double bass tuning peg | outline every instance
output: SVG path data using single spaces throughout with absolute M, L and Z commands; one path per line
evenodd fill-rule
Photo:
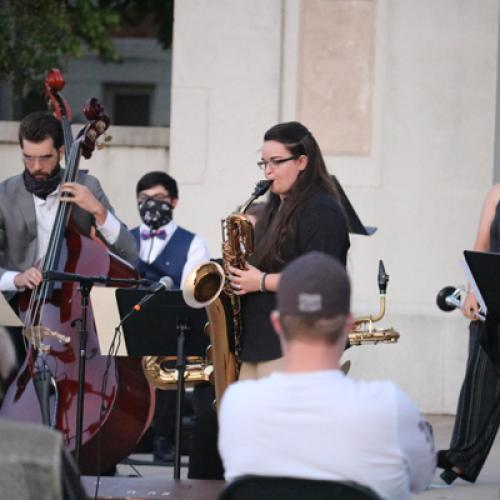
M 104 142 L 101 142 L 97 143 L 96 148 L 99 150 L 103 149 L 108 146 L 110 145 L 108 144 L 112 141 L 113 137 L 110 135 L 105 135 L 103 141 Z

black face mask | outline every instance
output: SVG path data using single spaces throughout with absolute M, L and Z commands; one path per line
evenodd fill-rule
M 48 195 L 54 191 L 60 183 L 62 179 L 62 172 L 59 164 L 58 164 L 51 175 L 45 179 L 37 179 L 31 175 L 27 169 L 24 170 L 23 175 L 23 180 L 27 191 L 42 199 L 46 199 Z
M 169 202 L 157 200 L 153 198 L 148 198 L 138 203 L 138 208 L 142 222 L 149 227 L 154 230 L 169 223 L 172 219 L 173 213 L 173 207 Z

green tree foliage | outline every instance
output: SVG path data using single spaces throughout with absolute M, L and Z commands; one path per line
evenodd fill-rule
M 123 0 L 119 2 L 114 2 L 120 4 L 119 9 L 122 16 L 122 21 L 126 24 L 134 26 L 141 22 L 147 17 L 151 18 L 154 24 L 157 28 L 157 37 L 164 49 L 170 48 L 172 43 L 173 27 L 173 20 L 174 0 Z
M 87 50 L 96 54 L 104 61 L 119 61 L 119 56 L 112 42 L 112 35 L 125 25 L 133 25 L 141 22 L 148 16 L 152 19 L 158 30 L 158 38 L 165 49 L 171 45 L 173 9 L 173 0 L 4 0 L 0 0 L 0 80 L 11 81 L 16 93 L 21 96 L 27 88 L 39 89 L 41 80 L 48 69 L 55 67 L 63 68 L 70 57 L 78 58 Z

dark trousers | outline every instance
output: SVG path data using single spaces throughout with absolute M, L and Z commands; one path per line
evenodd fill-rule
M 188 478 L 193 479 L 223 479 L 224 472 L 217 447 L 218 429 L 217 414 L 214 408 L 215 392 L 213 385 L 208 383 L 200 383 L 195 386 L 192 396 L 193 426 L 190 442 Z M 175 425 L 177 392 L 173 390 L 157 390 L 157 396 L 154 419 L 152 425 L 154 436 L 163 436 L 173 444 L 175 439 Z M 187 412 L 186 398 L 183 413 Z
M 446 454 L 448 460 L 462 470 L 462 477 L 468 481 L 475 482 L 486 460 L 496 436 L 500 421 L 500 378 L 493 364 L 480 344 L 480 337 L 486 327 L 483 323 L 476 321 L 470 324 L 469 349 L 465 378 L 461 389 L 453 432 L 449 449 Z
M 218 426 L 217 413 L 214 407 L 215 394 L 214 385 L 207 383 L 198 384 L 194 389 L 193 398 L 194 423 L 191 443 L 188 478 L 193 479 L 224 479 L 224 471 L 217 446 L 218 432 Z
M 177 391 L 173 390 L 162 390 L 156 389 L 156 396 L 155 411 L 152 424 L 153 436 L 161 436 L 167 439 L 173 446 L 175 438 L 175 429 L 176 407 Z

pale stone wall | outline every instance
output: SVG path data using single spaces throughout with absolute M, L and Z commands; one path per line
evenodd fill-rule
M 243 1 L 219 0 L 208 2 L 201 0 L 188 0 L 175 3 L 174 50 L 172 74 L 171 155 L 171 173 L 181 184 L 178 219 L 207 239 L 214 255 L 220 255 L 220 219 L 230 213 L 249 196 L 256 181 L 262 177 L 255 163 L 259 155 L 258 150 L 264 130 L 277 121 L 280 90 L 280 14 L 280 2 L 264 0 Z
M 373 276 L 377 258 L 383 257 L 392 279 L 389 290 L 390 307 L 387 321 L 401 330 L 402 337 L 399 346 L 386 346 L 387 354 L 373 366 L 369 365 L 370 353 L 366 350 L 353 353 L 356 374 L 381 376 L 385 372 L 402 384 L 425 411 L 454 412 L 464 368 L 467 346 L 467 323 L 457 314 L 446 315 L 435 307 L 435 294 L 443 285 L 464 283 L 464 277 L 458 263 L 463 249 L 472 247 L 484 197 L 492 182 L 493 165 L 498 25 L 498 1 L 476 3 L 448 1 L 390 2 L 379 1 L 377 16 L 378 45 L 375 84 L 375 121 L 374 150 L 370 167 L 378 171 L 378 180 L 370 184 L 364 183 L 362 171 L 348 158 L 331 158 L 340 179 L 346 178 L 353 201 L 368 222 L 379 225 L 379 232 L 369 241 L 355 240 L 351 254 L 355 291 L 355 302 L 365 309 L 375 286 L 366 282 L 366 277 Z
M 300 107 L 305 91 L 300 71 L 306 57 L 318 57 L 314 43 L 337 49 L 348 40 L 345 30 L 336 30 L 339 18 L 317 20 L 340 8 L 351 8 L 350 18 L 370 28 L 351 43 L 362 43 L 357 54 L 370 71 L 353 74 L 364 91 L 351 98 L 351 105 L 362 94 L 370 112 L 361 117 L 362 128 L 347 156 L 327 155 L 328 170 L 336 174 L 365 224 L 378 226 L 378 232 L 370 238 L 353 236 L 349 263 L 354 289 L 354 312 L 359 315 L 378 310 L 376 279 L 378 258 L 383 258 L 390 277 L 387 317 L 381 323 L 394 326 L 402 333 L 398 345 L 358 347 L 345 354 L 353 361 L 352 375 L 373 378 L 388 377 L 402 384 L 425 412 L 453 412 L 464 368 L 467 341 L 466 322 L 456 313 L 445 315 L 434 306 L 436 292 L 444 285 L 464 282 L 458 262 L 462 250 L 472 245 L 483 198 L 492 182 L 493 165 L 499 1 L 472 2 L 451 0 L 323 0 L 253 0 L 186 0 L 176 3 L 172 93 L 171 173 L 181 181 L 181 201 L 177 218 L 186 226 L 204 235 L 214 255 L 219 255 L 219 221 L 247 197 L 260 175 L 255 166 L 263 132 L 275 122 L 303 117 Z M 353 62 L 340 59 L 334 64 L 325 64 L 321 80 L 349 90 Z M 308 26 L 323 31 L 323 36 L 307 37 Z M 333 107 L 327 111 L 335 118 L 348 122 L 349 115 L 336 116 Z M 326 131 L 312 129 L 318 137 Z M 316 126 L 327 127 L 325 119 Z
M 313 130 L 324 154 L 366 156 L 371 150 L 373 80 L 375 44 L 376 2 L 364 0 L 341 1 L 319 0 L 309 0 L 301 3 L 300 18 L 300 46 L 298 79 L 297 118 Z

